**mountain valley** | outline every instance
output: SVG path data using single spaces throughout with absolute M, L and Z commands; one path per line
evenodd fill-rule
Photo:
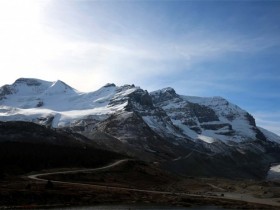
M 148 162 L 155 161 L 176 172 L 186 175 L 233 177 L 240 178 L 263 178 L 271 163 L 280 161 L 279 149 L 280 137 L 262 128 L 257 127 L 254 117 L 244 110 L 220 97 L 207 98 L 184 96 L 177 94 L 173 88 L 167 88 L 149 93 L 147 91 L 133 85 L 126 85 L 118 87 L 113 84 L 108 84 L 95 91 L 87 93 L 80 92 L 61 81 L 51 82 L 35 79 L 20 78 L 11 85 L 6 85 L 0 88 L 0 120 L 4 122 L 14 121 L 27 122 L 32 122 L 58 132 L 66 132 L 78 135 L 88 143 L 110 151 L 121 153 Z M 69 140 L 63 139 L 60 144 L 71 144 Z M 1 133 L 1 142 L 6 138 Z
M 121 186 L 128 190 L 133 187 L 137 189 L 132 200 L 138 200 L 139 188 L 150 190 L 160 190 L 164 191 L 170 202 L 176 200 L 171 192 L 177 192 L 184 193 L 191 185 L 191 196 L 198 192 L 202 195 L 198 202 L 204 199 L 217 200 L 213 195 L 209 196 L 210 191 L 217 197 L 216 191 L 224 193 L 254 193 L 249 186 L 258 186 L 262 187 L 257 196 L 265 197 L 262 193 L 273 188 L 275 192 L 271 197 L 277 197 L 277 183 L 264 181 L 271 164 L 280 162 L 280 137 L 264 129 L 257 126 L 254 118 L 251 114 L 221 97 L 212 97 L 208 98 L 178 95 L 173 88 L 165 88 L 157 91 L 149 92 L 133 85 L 126 85 L 118 87 L 113 84 L 107 84 L 96 91 L 86 93 L 78 91 L 61 81 L 52 82 L 36 79 L 20 78 L 11 85 L 6 85 L 0 88 L 0 177 L 5 183 L 15 179 L 18 184 L 16 188 L 13 184 L 8 190 L 21 188 L 31 182 L 24 176 L 20 178 L 12 178 L 40 171 L 59 171 L 58 175 L 48 176 L 49 180 L 61 180 L 69 182 L 90 183 L 103 186 L 101 203 L 109 201 L 106 192 L 106 186 L 116 187 Z M 129 159 L 128 163 L 100 172 L 80 174 L 64 174 L 59 172 L 65 169 L 94 168 L 123 159 Z M 68 193 L 67 189 L 54 182 L 61 191 L 55 191 L 62 197 Z M 112 199 L 124 200 L 131 197 L 125 193 L 121 199 L 115 193 Z M 73 198 L 73 204 L 84 204 L 81 200 Z M 43 191 L 39 193 L 35 190 L 29 196 L 40 196 Z M 22 195 L 24 202 L 28 202 L 24 196 L 30 189 L 25 189 Z M 6 201 L 2 201 L 2 205 L 11 205 L 8 196 Z M 154 200 L 160 202 L 165 199 L 161 197 Z M 73 188 L 78 191 L 81 186 L 74 186 Z M 246 187 L 242 188 L 242 183 L 246 183 Z M 238 187 L 234 189 L 235 181 Z M 256 180 L 251 184 L 250 179 Z M 177 200 L 176 205 L 182 201 Z M 1 191 L 4 198 L 5 192 Z M 51 203 L 58 202 L 54 199 Z

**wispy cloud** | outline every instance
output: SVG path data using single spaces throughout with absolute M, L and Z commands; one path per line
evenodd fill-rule
M 187 40 L 179 43 L 174 40 L 174 42 L 164 43 L 159 40 L 145 40 L 138 40 L 134 41 L 128 40 L 126 44 L 110 43 L 111 42 L 104 43 L 88 41 L 74 41 L 70 42 L 60 41 L 55 44 L 55 54 L 51 54 L 48 63 L 54 69 L 57 65 L 68 70 L 75 70 L 82 67 L 86 70 L 103 71 L 98 73 L 104 77 L 97 80 L 104 80 L 110 76 L 113 80 L 120 80 L 118 75 L 128 71 L 136 76 L 133 78 L 144 78 L 148 76 L 154 76 L 168 74 L 173 74 L 183 71 L 194 71 L 193 65 L 208 60 L 215 59 L 233 52 L 249 52 L 256 51 L 255 47 L 249 48 L 244 48 L 243 42 L 251 42 L 252 47 L 258 44 L 251 40 L 233 41 L 228 37 L 223 40 L 217 40 L 207 39 L 195 41 L 191 40 Z M 230 75 L 232 80 L 235 78 Z M 222 80 L 225 80 L 224 74 Z M 119 72 L 114 73 L 117 69 Z
M 133 16 L 133 9 L 129 14 L 119 15 L 121 11 L 129 11 L 111 6 L 117 4 L 106 4 L 108 8 L 99 2 L 81 1 L 86 4 L 81 11 L 76 8 L 82 7 L 78 1 L 70 1 L 67 5 L 65 1 L 49 1 L 53 6 L 54 11 L 44 14 L 42 5 L 36 6 L 38 12 L 33 13 L 26 7 L 19 11 L 17 18 L 12 23 L 13 27 L 4 28 L 0 36 L 0 55 L 1 59 L 0 68 L 9 72 L 5 77 L 16 79 L 18 75 L 44 78 L 51 80 L 61 78 L 81 90 L 87 91 L 95 89 L 109 81 L 115 82 L 120 84 L 136 82 L 140 84 L 147 84 L 149 89 L 155 86 L 150 83 L 155 78 L 159 79 L 155 83 L 182 83 L 181 89 L 187 87 L 196 89 L 196 93 L 203 89 L 226 89 L 230 91 L 240 91 L 241 87 L 237 87 L 235 83 L 227 84 L 229 80 L 241 81 L 240 75 L 235 75 L 231 73 L 220 75 L 212 69 L 205 68 L 199 79 L 192 75 L 186 80 L 188 73 L 197 71 L 196 65 L 209 60 L 213 61 L 218 60 L 232 53 L 257 53 L 270 47 L 279 45 L 279 38 L 269 35 L 251 35 L 236 33 L 232 31 L 215 30 L 204 25 L 199 27 L 190 27 L 182 33 L 176 27 L 170 28 L 171 24 L 166 22 L 167 18 L 155 18 L 153 13 L 146 14 L 146 8 L 142 8 L 143 13 Z M 183 26 L 193 25 L 191 17 L 184 21 L 177 23 L 179 29 Z M 179 75 L 175 81 L 167 80 L 174 75 Z M 41 14 L 47 15 L 43 21 Z M 133 20 L 123 19 L 130 16 Z M 153 30 L 156 26 L 160 30 Z M 160 79 L 165 79 L 165 82 L 161 82 Z M 8 39 L 11 33 L 12 38 Z M 189 85 L 184 85 L 185 81 Z M 22 18 L 19 14 L 26 18 Z
M 259 56 L 273 48 L 274 52 L 278 50 L 280 45 L 278 17 L 279 13 L 277 9 L 267 10 L 261 7 L 258 11 L 262 13 L 266 11 L 266 16 L 259 17 L 263 21 L 255 22 L 256 14 L 246 14 L 238 9 L 230 11 L 232 21 L 219 4 L 210 8 L 203 7 L 207 14 L 200 14 L 200 7 L 191 7 L 195 3 L 187 4 L 182 8 L 178 1 L 172 11 L 173 2 L 162 7 L 158 4 L 153 8 L 150 2 L 139 2 L 87 1 L 63 0 L 59 1 L 49 0 L 40 1 L 34 0 L 2 0 L 0 4 L 0 69 L 4 72 L 1 76 L 2 86 L 6 83 L 11 83 L 19 77 L 34 77 L 52 81 L 60 79 L 81 91 L 93 91 L 108 82 L 113 82 L 119 85 L 135 83 L 151 91 L 157 89 L 168 86 L 172 86 L 181 94 L 208 96 L 213 95 L 222 95 L 228 99 L 235 98 L 238 105 L 244 104 L 257 110 L 263 110 L 258 100 L 271 99 L 271 104 L 279 102 L 278 86 L 280 78 L 277 73 L 278 63 L 270 65 L 270 60 L 266 61 L 266 57 Z M 254 112 L 258 125 L 274 132 L 280 135 L 280 113 Z M 264 59 L 265 66 L 257 71 L 259 57 Z M 272 87 L 261 90 L 264 81 Z M 255 58 L 248 62 L 244 60 L 251 56 Z M 213 12 L 211 8 L 217 9 L 217 17 Z M 274 69 L 271 72 L 267 66 Z M 246 8 L 253 8 L 251 4 Z M 205 3 L 200 1 L 200 6 Z M 211 23 L 212 16 L 215 16 Z

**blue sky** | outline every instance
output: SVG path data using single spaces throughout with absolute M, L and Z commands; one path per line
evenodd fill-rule
M 280 1 L 232 1 L 226 0 L 214 1 L 210 0 L 190 1 L 156 1 L 108 0 L 104 1 L 76 0 L 3 0 L 0 4 L 0 53 L 0 68 L 8 73 L 1 77 L 1 85 L 9 83 L 20 77 L 33 77 L 52 81 L 59 79 L 82 91 L 92 91 L 109 82 L 113 82 L 119 85 L 132 83 L 150 91 L 170 86 L 174 88 L 179 94 L 203 96 L 221 96 L 245 109 L 254 115 L 259 125 L 280 134 L 280 18 Z

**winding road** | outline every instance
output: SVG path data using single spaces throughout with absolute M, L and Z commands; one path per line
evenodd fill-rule
M 53 172 L 44 173 L 29 175 L 27 177 L 35 181 L 42 181 L 44 182 L 49 181 L 49 179 L 44 179 L 43 177 L 45 176 L 59 174 L 69 174 L 83 172 L 93 172 L 100 171 L 106 169 L 112 168 L 123 163 L 128 161 L 132 159 L 122 159 L 124 160 L 119 160 L 106 166 L 93 169 L 70 170 L 67 171 Z M 72 182 L 60 181 L 50 180 L 50 181 L 54 183 L 67 184 L 73 185 L 86 186 L 98 188 L 114 189 L 119 190 L 123 190 L 137 192 L 153 193 L 162 194 L 175 194 L 172 192 L 161 191 L 149 190 L 144 190 L 140 189 L 123 187 L 119 187 L 103 185 L 80 183 L 76 182 Z
M 40 181 L 48 181 L 48 179 L 40 178 L 38 177 L 49 176 L 47 175 L 63 174 L 67 174 L 83 172 L 91 172 L 100 171 L 102 170 L 111 168 L 120 164 L 127 161 L 132 160 L 130 159 L 122 159 L 124 160 L 119 160 L 106 166 L 101 167 L 92 169 L 86 169 L 72 170 L 56 172 L 52 172 L 36 174 L 31 175 L 27 176 L 30 179 Z M 61 183 L 66 183 L 73 184 L 72 182 L 68 182 L 56 181 L 51 180 L 52 182 Z M 76 183 L 79 184 L 81 183 Z
M 280 198 L 268 198 L 266 199 L 256 198 L 248 194 L 244 194 L 231 192 L 212 192 L 213 195 L 209 195 L 185 193 L 179 193 L 164 191 L 148 190 L 133 188 L 102 185 L 81 183 L 73 182 L 59 181 L 51 180 L 54 183 L 74 185 L 92 187 L 97 188 L 117 190 L 122 190 L 134 192 L 140 192 L 157 194 L 176 195 L 181 195 L 197 197 L 206 198 L 224 199 L 231 200 L 242 201 L 250 203 L 262 204 L 280 207 L 280 203 L 279 202 Z M 44 173 L 29 175 L 27 177 L 32 180 L 37 181 L 45 182 L 49 180 L 43 178 L 45 176 L 59 174 L 69 174 L 83 172 L 94 172 L 112 168 L 125 162 L 126 162 L 132 159 L 124 159 L 122 160 L 118 160 L 115 162 L 105 166 L 93 169 L 68 170 L 67 171 L 53 172 Z M 209 184 L 212 188 L 223 191 L 225 190 L 223 189 L 211 184 Z M 223 194 L 223 196 L 220 195 Z

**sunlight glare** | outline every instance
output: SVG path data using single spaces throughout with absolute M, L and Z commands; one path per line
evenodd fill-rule
M 48 59 L 56 52 L 57 40 L 46 31 L 47 27 L 44 21 L 44 9 L 50 1 L 24 0 L 5 0 L 0 2 L 0 60 L 1 58 L 0 68 L 8 73 L 11 72 L 19 72 L 23 70 L 31 72 L 43 65 L 44 60 Z

